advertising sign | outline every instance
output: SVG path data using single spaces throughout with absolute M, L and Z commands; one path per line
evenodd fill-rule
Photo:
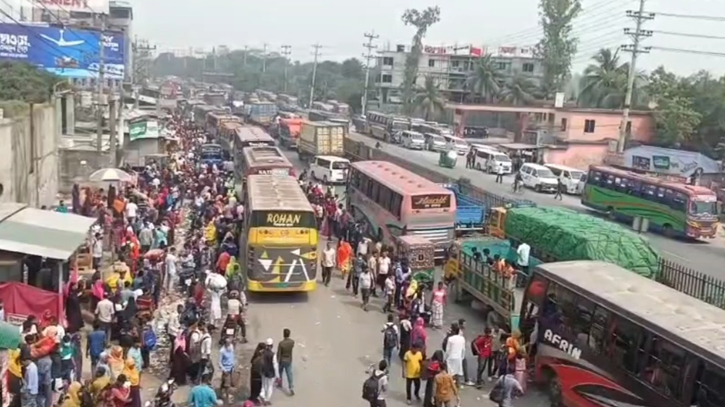
M 412 209 L 417 210 L 423 209 L 444 208 L 449 208 L 451 204 L 451 195 L 423 195 L 421 196 L 412 196 Z
M 48 10 L 68 12 L 83 12 L 101 14 L 99 13 L 107 14 L 109 10 L 109 0 L 27 0 L 31 5 Z
M 143 120 L 130 123 L 128 127 L 129 131 L 129 140 L 132 141 L 142 139 L 159 138 L 159 131 L 158 122 L 154 120 Z
M 101 34 L 97 31 L 75 29 L 66 29 L 41 25 L 23 25 L 2 23 L 0 27 L 0 60 L 21 61 L 37 66 L 59 76 L 67 78 L 98 78 L 100 42 Z M 104 35 L 104 48 L 105 78 L 110 79 L 124 79 L 124 67 L 125 41 L 122 33 L 108 33 Z

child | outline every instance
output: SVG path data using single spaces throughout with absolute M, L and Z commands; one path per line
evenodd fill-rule
M 74 367 L 73 357 L 75 351 L 71 339 L 70 335 L 65 335 L 63 336 L 59 352 L 61 360 L 61 377 L 69 382 L 69 383 L 74 381 L 74 377 L 73 373 Z

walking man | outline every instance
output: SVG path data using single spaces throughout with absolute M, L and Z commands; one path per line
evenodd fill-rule
M 290 329 L 286 328 L 283 331 L 283 339 L 279 344 L 277 350 L 277 355 L 279 364 L 278 385 L 281 389 L 283 386 L 283 374 L 286 374 L 288 385 L 290 395 L 294 395 L 293 373 L 292 368 L 292 358 L 295 341 L 289 337 L 292 335 Z
M 373 283 L 373 279 L 371 274 L 368 269 L 364 269 L 358 279 L 359 281 L 359 287 L 362 297 L 362 307 L 364 311 L 368 311 L 368 305 L 370 297 L 372 287 Z
M 503 183 L 504 168 L 502 164 L 500 162 L 496 170 L 496 177 L 495 182 L 498 183 Z
M 322 282 L 325 286 L 329 286 L 331 278 L 333 268 L 336 263 L 336 250 L 333 246 L 332 242 L 328 242 L 326 248 L 323 252 L 322 261 Z
M 219 352 L 220 358 L 219 366 L 222 374 L 221 377 L 220 394 L 226 401 L 229 397 L 229 388 L 233 386 L 232 380 L 234 368 L 236 364 L 236 358 L 232 342 L 232 336 L 226 336 L 222 347 Z
M 266 340 L 266 346 L 262 354 L 262 388 L 260 394 L 260 398 L 264 405 L 271 405 L 271 398 L 273 393 L 274 385 L 278 378 L 277 375 L 279 371 L 279 368 L 277 356 L 272 349 L 274 344 L 272 337 Z
M 562 194 L 564 190 L 564 186 L 560 178 L 557 178 L 557 184 L 556 193 L 554 197 L 554 199 L 557 199 L 561 201 L 563 199 Z

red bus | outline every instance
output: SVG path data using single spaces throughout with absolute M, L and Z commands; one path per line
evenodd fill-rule
M 725 311 L 664 285 L 612 264 L 596 261 L 572 261 L 543 264 L 536 267 L 522 296 L 520 331 L 525 342 L 530 342 L 535 364 L 534 381 L 548 388 L 552 406 L 569 407 L 637 406 L 648 407 L 725 407 Z

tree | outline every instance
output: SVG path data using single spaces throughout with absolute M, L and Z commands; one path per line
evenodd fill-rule
M 517 73 L 505 84 L 501 94 L 504 101 L 513 105 L 519 106 L 528 104 L 534 100 L 537 89 L 537 85 L 529 78 Z
M 626 92 L 628 72 L 629 68 L 628 64 L 620 64 L 618 51 L 613 51 L 610 49 L 602 49 L 592 58 L 595 63 L 590 65 L 585 69 L 584 73 L 579 82 L 579 94 L 576 100 L 580 106 L 587 107 L 605 108 L 622 107 L 625 92 Z
M 411 102 L 418 74 L 418 69 L 420 58 L 423 52 L 423 46 L 422 41 L 431 26 L 440 21 L 440 8 L 436 6 L 427 8 L 422 11 L 415 9 L 407 9 L 402 16 L 402 20 L 406 26 L 411 25 L 417 30 L 412 40 L 411 49 L 407 56 L 405 66 L 403 86 L 403 111 L 411 114 L 413 106 Z
M 679 147 L 691 141 L 696 129 L 700 122 L 702 116 L 692 108 L 692 101 L 687 98 L 679 96 L 675 96 L 661 99 L 655 112 L 655 116 L 657 132 L 657 141 L 662 144 L 669 147 Z
M 62 79 L 48 72 L 29 64 L 17 62 L 0 62 L 0 100 L 9 101 L 22 101 L 28 103 L 43 103 L 48 101 L 53 92 L 53 87 L 57 84 L 63 83 Z
M 579 0 L 540 0 L 540 17 L 544 35 L 536 47 L 537 53 L 541 56 L 544 70 L 544 84 L 541 88 L 550 94 L 544 95 L 547 99 L 553 98 L 552 90 L 562 91 L 570 74 L 572 56 L 576 54 L 578 41 L 572 34 L 572 21 L 581 11 L 581 4 Z
M 440 91 L 439 87 L 432 76 L 426 76 L 423 87 L 419 88 L 412 98 L 412 104 L 414 109 L 422 112 L 425 120 L 428 121 L 434 118 L 445 110 L 446 100 Z
M 491 103 L 501 93 L 501 84 L 504 78 L 490 55 L 486 55 L 477 60 L 472 71 L 466 79 L 465 86 L 474 94 L 482 97 L 487 103 Z

